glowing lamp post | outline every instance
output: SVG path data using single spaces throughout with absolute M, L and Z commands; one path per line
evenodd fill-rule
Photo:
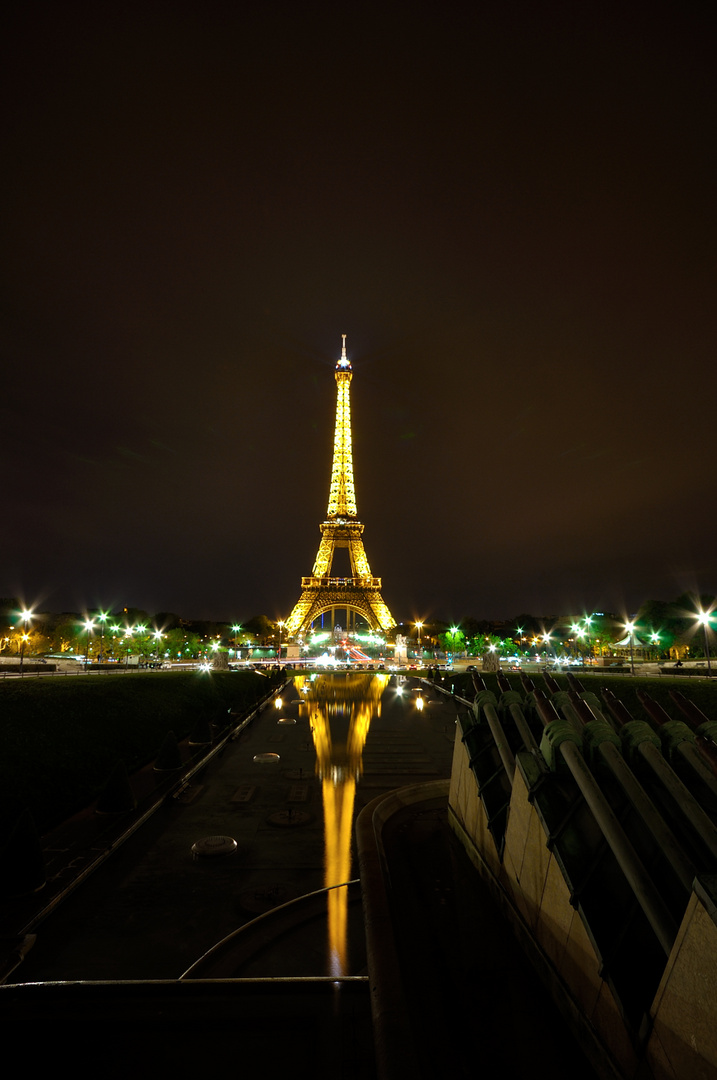
M 238 636 L 242 629 L 241 625 L 237 624 L 232 626 L 232 630 L 235 636 L 235 659 L 238 660 L 239 658 L 239 638 Z
M 573 623 L 571 626 L 571 632 L 573 635 L 573 654 L 576 661 L 578 656 L 578 640 L 581 636 L 581 629 L 578 623 Z
M 90 634 L 94 626 L 93 620 L 86 620 L 84 624 L 84 628 L 86 632 L 86 642 L 85 665 L 85 670 L 87 670 L 89 659 L 89 648 Z
M 627 622 L 625 627 L 629 634 L 631 674 L 633 677 L 635 673 L 634 666 L 634 636 L 635 624 L 631 622 Z
M 101 612 L 98 616 L 98 621 L 100 622 L 101 632 L 101 644 L 99 658 L 98 658 L 101 663 L 104 659 L 104 634 L 105 624 L 108 617 L 107 613 Z
M 143 656 L 146 655 L 147 644 L 146 639 L 142 640 L 146 634 L 147 630 L 146 625 L 139 624 L 134 628 L 136 633 L 139 635 L 137 642 L 138 654 L 138 662 L 137 666 L 139 671 L 141 667 L 145 666 L 141 662 Z
M 708 632 L 710 625 L 711 612 L 700 611 L 698 615 L 698 621 L 702 624 L 704 636 L 705 647 L 705 651 L 707 662 L 707 671 L 708 677 L 711 677 L 711 662 L 709 649 Z
M 28 624 L 32 617 L 32 613 L 27 610 L 23 610 L 20 614 L 20 620 L 23 625 L 23 632 L 21 636 L 20 665 L 20 674 L 23 675 L 23 666 L 25 645 L 29 639 L 28 629 L 27 631 Z
M 422 657 L 421 642 L 420 634 L 423 626 L 422 622 L 419 621 L 415 623 L 417 634 L 417 658 L 420 663 Z
M 279 620 L 277 624 L 279 631 L 278 646 L 277 661 L 280 666 L 281 663 L 281 658 L 282 636 L 282 631 L 284 624 L 284 620 Z
M 654 654 L 653 659 L 659 659 L 659 651 L 660 639 L 659 635 L 655 631 L 651 635 L 651 643 L 654 647 Z

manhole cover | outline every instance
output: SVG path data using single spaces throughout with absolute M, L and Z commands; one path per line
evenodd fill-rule
M 192 853 L 195 858 L 226 855 L 231 853 L 237 849 L 237 842 L 231 837 L 223 835 L 218 835 L 204 838 L 194 843 L 192 847 Z
M 280 754 L 268 752 L 258 754 L 253 757 L 254 763 L 263 764 L 274 764 L 280 762 Z

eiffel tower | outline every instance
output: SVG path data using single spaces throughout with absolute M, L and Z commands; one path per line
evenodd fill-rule
M 381 578 L 372 576 L 362 540 L 363 524 L 358 521 L 353 476 L 350 404 L 351 363 L 346 356 L 345 333 L 342 337 L 342 354 L 335 367 L 337 398 L 333 462 L 326 520 L 320 525 L 321 539 L 311 577 L 302 577 L 302 593 L 286 623 L 289 636 L 304 635 L 322 613 L 339 609 L 362 616 L 373 630 L 389 631 L 396 623 L 381 596 Z M 336 548 L 348 548 L 352 577 L 344 578 L 330 576 L 334 554 Z

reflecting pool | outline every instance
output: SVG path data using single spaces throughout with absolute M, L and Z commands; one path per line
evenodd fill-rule
M 302 696 L 300 711 L 308 713 L 316 756 L 316 771 L 321 781 L 324 822 L 324 886 L 329 887 L 343 884 L 351 879 L 351 840 L 356 786 L 362 772 L 362 754 L 372 719 L 380 715 L 382 695 L 389 681 L 387 673 L 349 673 L 344 677 L 329 675 L 299 675 L 294 678 L 295 686 Z M 330 975 L 347 974 L 347 929 L 348 889 L 334 887 L 328 895 Z

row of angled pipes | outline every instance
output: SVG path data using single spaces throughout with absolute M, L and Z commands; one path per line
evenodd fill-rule
M 547 734 L 555 733 L 555 724 L 562 725 L 555 747 L 572 775 L 667 956 L 679 929 L 658 890 L 615 814 L 582 753 L 582 734 L 589 724 L 598 737 L 593 741 L 601 758 L 660 847 L 685 891 L 691 891 L 696 872 L 695 866 L 623 757 L 621 735 L 629 733 L 642 758 L 681 810 L 687 822 L 713 860 L 717 860 L 717 829 L 699 802 L 663 756 L 658 735 L 648 723 L 634 720 L 623 703 L 610 690 L 602 690 L 603 709 L 595 694 L 586 694 L 579 680 L 568 673 L 569 691 L 563 691 L 548 672 L 543 676 L 552 701 L 522 672 L 520 679 Z M 638 691 L 639 700 L 653 723 L 659 727 L 669 724 L 673 747 L 703 785 L 717 799 L 715 728 L 694 704 L 677 691 L 669 692 L 688 723 L 672 720 L 662 707 L 643 691 Z M 515 758 L 493 698 L 479 674 L 473 674 L 478 706 L 482 707 L 504 767 L 512 782 L 515 770 Z M 513 720 L 525 750 L 545 764 L 516 693 L 503 672 L 496 673 L 503 703 Z M 574 735 L 565 726 L 566 720 Z

